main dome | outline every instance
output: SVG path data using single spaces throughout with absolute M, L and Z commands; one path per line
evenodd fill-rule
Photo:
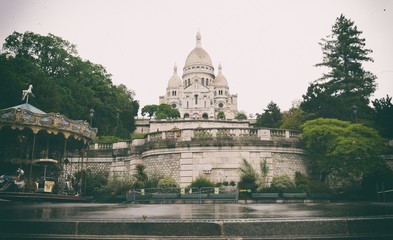
M 208 53 L 202 48 L 201 43 L 201 35 L 198 30 L 198 32 L 196 36 L 196 44 L 195 48 L 191 51 L 187 58 L 185 62 L 185 66 L 184 68 L 194 65 L 206 65 L 210 67 L 213 67 L 212 61 Z

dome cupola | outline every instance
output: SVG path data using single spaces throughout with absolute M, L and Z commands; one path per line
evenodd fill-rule
M 177 73 L 177 68 L 176 63 L 174 67 L 174 72 L 172 76 L 168 82 L 168 88 L 176 88 L 182 84 L 182 82 L 180 78 Z
M 225 77 L 222 73 L 222 67 L 221 62 L 218 67 L 218 73 L 216 77 L 215 78 L 213 83 L 216 88 L 218 87 L 221 88 L 228 88 L 228 83 Z
M 201 35 L 199 31 L 198 31 L 196 35 L 196 44 L 195 48 L 191 51 L 186 59 L 184 68 L 183 69 L 183 77 L 188 74 L 191 73 L 206 73 L 214 76 L 214 69 L 211 58 L 210 57 L 208 53 L 202 48 L 201 39 Z

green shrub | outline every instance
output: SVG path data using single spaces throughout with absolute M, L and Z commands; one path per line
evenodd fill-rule
M 309 180 L 307 176 L 306 176 L 300 172 L 296 171 L 295 173 L 295 177 L 294 181 L 295 181 L 296 190 L 299 192 L 304 192 L 308 191 L 309 184 Z
M 103 192 L 109 193 L 111 194 L 109 195 L 116 196 L 124 194 L 129 190 L 133 188 L 134 184 L 132 177 L 128 176 L 125 177 L 121 179 L 115 178 L 110 179 L 107 185 L 104 187 Z
M 238 187 L 241 189 L 251 189 L 252 192 L 256 191 L 256 190 L 258 187 L 257 181 L 259 180 L 259 175 L 255 170 L 250 164 L 247 160 L 243 159 L 243 166 L 244 167 L 240 168 L 241 175 L 240 176 L 240 180 L 238 184 Z
M 157 187 L 160 188 L 177 187 L 177 183 L 175 179 L 171 177 L 165 177 L 161 179 L 158 182 Z
M 144 139 L 146 136 L 146 134 L 144 133 L 133 133 L 131 136 L 132 139 Z
M 206 178 L 202 176 L 198 176 L 191 184 L 190 187 L 194 188 L 209 187 L 214 187 L 215 185 L 215 184 L 211 182 L 211 181 Z
M 94 172 L 90 169 L 86 169 L 78 172 L 74 174 L 76 178 L 77 189 L 76 190 L 85 194 L 86 195 L 91 195 L 97 192 L 100 192 L 108 182 L 108 180 L 109 172 L 105 171 Z
M 113 143 L 125 141 L 124 139 L 114 136 L 99 136 L 94 139 L 95 144 L 96 143 Z
M 293 191 L 295 186 L 290 177 L 286 174 L 274 177 L 273 178 L 271 187 L 275 189 L 280 192 L 286 192 Z
M 327 193 L 331 192 L 331 191 L 327 183 L 312 179 L 312 180 L 309 181 L 308 188 L 308 192 L 313 193 L 323 193 L 321 192 Z

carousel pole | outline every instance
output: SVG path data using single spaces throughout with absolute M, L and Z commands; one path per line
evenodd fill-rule
M 33 162 L 35 151 L 36 134 L 36 132 L 35 134 L 33 130 L 33 141 L 32 152 L 30 166 L 29 180 L 29 184 L 32 185 L 33 181 L 32 180 L 32 168 Z
M 87 170 L 88 158 L 90 157 L 88 156 L 89 152 L 89 143 L 88 141 L 85 148 L 86 149 L 85 153 L 86 151 L 86 160 L 85 165 L 87 166 L 85 166 Z M 86 195 L 87 179 L 88 181 L 87 175 L 85 179 L 84 190 L 84 195 Z
M 67 139 L 68 139 L 65 135 L 64 138 L 65 136 L 64 143 L 63 156 L 63 160 L 61 165 L 66 164 L 65 161 L 66 157 L 67 145 Z M 66 180 L 67 177 L 67 170 L 66 168 L 64 174 Z

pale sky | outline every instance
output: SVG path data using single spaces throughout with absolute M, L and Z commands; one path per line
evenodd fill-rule
M 21 32 L 30 31 L 43 35 L 54 34 L 77 45 L 77 50 L 82 58 L 104 66 L 112 76 L 114 84 L 123 84 L 135 92 L 135 99 L 139 101 L 141 106 L 159 103 L 159 96 L 164 95 L 176 62 L 181 77 L 186 58 L 195 45 L 195 36 L 199 28 L 202 38 L 202 47 L 210 54 L 217 75 L 218 65 L 221 61 L 224 75 L 227 79 L 231 94 L 238 94 L 238 110 L 250 114 L 261 113 L 270 101 L 277 103 L 282 110 L 289 110 L 294 100 L 299 100 L 306 91 L 310 82 L 322 76 L 326 69 L 313 67 L 322 61 L 322 52 L 319 45 L 320 39 L 329 35 L 337 17 L 342 13 L 348 18 L 354 21 L 359 30 L 363 31 L 362 37 L 366 39 L 366 47 L 375 51 L 370 55 L 376 62 L 363 65 L 365 69 L 377 75 L 378 89 L 372 98 L 381 98 L 387 95 L 393 96 L 393 0 L 328 0 L 324 1 L 312 0 L 265 1 L 259 0 L 127 0 L 100 1 L 96 0 L 66 0 L 62 1 L 50 0 L 0 0 L 0 45 L 14 31 Z

